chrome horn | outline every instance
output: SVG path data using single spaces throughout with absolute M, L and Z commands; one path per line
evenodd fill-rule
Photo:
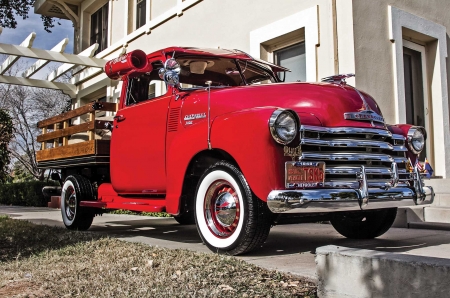
M 159 69 L 158 73 L 160 78 L 164 80 L 165 81 L 167 85 L 178 87 L 180 83 L 179 80 L 179 75 L 181 71 L 181 69 L 180 64 L 173 58 L 167 59 L 164 65 L 164 68 Z

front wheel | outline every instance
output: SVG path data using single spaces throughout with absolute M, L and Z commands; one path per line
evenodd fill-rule
M 392 208 L 388 209 L 383 209 L 371 211 L 365 211 L 341 214 L 339 215 L 335 215 L 330 221 L 336 231 L 347 238 L 356 239 L 371 239 L 382 235 L 387 232 L 392 225 L 396 217 L 397 212 L 397 208 Z
M 242 254 L 250 251 L 260 246 L 266 239 L 270 230 L 272 215 L 265 202 L 258 199 L 251 191 L 242 173 L 233 165 L 225 161 L 220 161 L 210 167 L 202 176 L 197 187 L 195 206 L 195 219 L 198 231 L 204 243 L 214 252 L 225 253 L 232 255 Z
M 91 225 L 95 215 L 91 208 L 82 207 L 79 205 L 81 200 L 89 201 L 94 199 L 94 193 L 90 181 L 84 177 L 79 175 L 72 175 L 67 177 L 62 187 L 61 200 L 61 211 L 64 224 L 69 230 L 87 230 Z

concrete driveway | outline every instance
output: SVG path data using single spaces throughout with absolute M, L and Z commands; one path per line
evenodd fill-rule
M 376 239 L 368 240 L 350 240 L 341 236 L 328 224 L 299 224 L 278 226 L 272 229 L 266 242 L 262 248 L 239 258 L 262 267 L 282 271 L 316 280 L 315 273 L 315 251 L 318 246 L 332 245 L 375 250 L 406 254 L 426 256 L 450 259 L 450 231 L 430 230 L 421 230 L 392 228 L 384 235 Z M 202 243 L 196 229 L 195 225 L 185 226 L 179 225 L 173 218 L 159 218 L 125 215 L 104 214 L 103 216 L 96 217 L 90 231 L 101 233 L 127 241 L 140 242 L 150 245 L 171 248 L 183 248 L 201 252 L 211 253 Z M 28 220 L 35 223 L 63 227 L 60 210 L 45 208 L 40 208 L 0 206 L 0 214 L 6 214 L 13 218 Z

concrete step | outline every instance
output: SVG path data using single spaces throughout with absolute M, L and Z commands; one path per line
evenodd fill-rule
M 450 223 L 450 207 L 436 206 L 430 206 L 425 208 L 424 209 L 424 221 L 427 222 Z
M 450 224 L 446 223 L 426 222 L 412 222 L 408 224 L 408 228 L 415 229 L 422 229 L 441 230 L 450 231 Z
M 425 179 L 424 181 L 425 185 L 433 187 L 435 193 L 445 194 L 450 194 L 450 179 Z
M 434 200 L 432 204 L 434 206 L 450 207 L 450 193 L 436 193 L 435 196 Z
M 416 222 L 424 222 L 424 207 L 427 206 L 431 206 L 429 205 L 422 205 L 418 206 L 415 206 L 399 207 L 397 211 L 397 214 L 396 219 L 393 224 L 392 227 L 401 228 L 407 228 L 409 227 L 409 223 Z

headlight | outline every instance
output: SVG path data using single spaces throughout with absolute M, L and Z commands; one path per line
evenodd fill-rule
M 425 129 L 422 127 L 411 127 L 408 132 L 407 136 L 408 144 L 409 148 L 413 153 L 418 154 L 422 151 L 425 145 L 426 135 Z
M 279 109 L 274 111 L 269 120 L 269 126 L 271 134 L 275 141 L 282 145 L 286 145 L 292 142 L 296 137 L 298 133 L 300 123 L 299 122 L 297 114 L 295 112 L 288 110 Z

